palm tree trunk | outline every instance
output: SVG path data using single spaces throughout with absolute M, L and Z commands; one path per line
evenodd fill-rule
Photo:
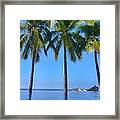
M 29 99 L 30 101 L 32 97 L 32 93 L 33 81 L 34 71 L 35 59 L 35 55 L 33 55 L 32 62 L 31 74 L 30 78 L 29 87 Z
M 64 44 L 64 96 L 65 98 L 63 99 L 67 100 L 68 98 L 68 93 L 66 92 L 68 92 L 67 79 L 67 61 L 66 50 L 66 46 Z
M 100 85 L 100 73 L 98 64 L 97 59 L 97 52 L 98 51 L 94 50 L 94 57 L 96 68 L 97 75 L 98 83 L 99 87 Z

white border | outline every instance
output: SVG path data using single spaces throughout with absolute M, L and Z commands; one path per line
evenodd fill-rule
M 62 5 L 9 5 L 5 5 L 5 115 L 115 115 L 115 5 L 68 5 L 70 6 Z M 40 100 L 24 101 L 19 100 L 20 92 L 19 94 L 20 78 L 20 66 L 19 33 L 20 32 L 19 27 L 19 22 L 24 19 L 79 19 L 95 19 L 100 20 L 101 24 L 101 55 L 100 59 L 101 85 L 101 100 L 77 100 L 71 101 L 73 100 L 65 101 L 64 100 L 58 101 L 59 100 L 53 101 L 44 101 Z

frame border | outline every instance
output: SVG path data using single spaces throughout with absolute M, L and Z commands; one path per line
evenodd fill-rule
M 2 1 L 1 4 L 1 25 L 1 34 L 0 49 L 1 47 L 0 54 L 0 91 L 0 119 L 119 119 L 119 98 L 119 56 L 119 41 L 120 35 L 119 37 L 120 20 L 119 22 L 120 14 L 120 1 L 118 0 L 107 0 L 109 1 L 103 0 L 94 1 L 88 0 L 90 1 L 84 0 L 76 0 L 78 1 L 70 0 L 64 0 L 66 1 L 60 0 L 62 1 L 52 0 L 53 1 L 47 0 L 43 1 L 39 0 L 41 1 Z M 115 5 L 115 115 L 5 115 L 5 5 Z

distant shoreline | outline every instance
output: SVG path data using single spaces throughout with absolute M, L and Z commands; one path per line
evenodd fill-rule
M 93 91 L 99 91 L 99 88 L 96 86 L 90 88 L 84 89 L 80 88 L 82 89 L 78 88 L 73 88 L 67 90 L 69 91 L 80 92 L 84 91 L 82 92 Z M 35 89 L 31 89 L 34 91 L 64 91 L 64 89 L 56 89 L 58 88 L 52 89 L 43 89 L 45 88 L 41 89 L 37 88 Z M 28 90 L 28 88 L 22 88 L 19 90 Z
M 64 91 L 64 89 L 31 89 L 33 90 L 46 91 Z M 19 90 L 29 90 L 26 88 L 22 88 Z M 71 91 L 73 89 L 68 89 L 68 91 Z

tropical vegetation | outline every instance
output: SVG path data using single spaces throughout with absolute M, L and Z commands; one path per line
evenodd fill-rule
M 98 55 L 100 54 L 100 21 L 92 21 L 94 22 L 87 24 L 89 23 L 85 22 L 88 23 L 82 26 L 80 26 L 80 31 L 84 33 L 84 37 L 86 41 L 86 45 L 85 48 L 87 52 L 92 52 L 93 50 L 94 54 L 94 57 L 96 69 L 96 71 L 98 82 L 99 87 L 100 85 L 100 72 L 98 63 L 97 56 Z

